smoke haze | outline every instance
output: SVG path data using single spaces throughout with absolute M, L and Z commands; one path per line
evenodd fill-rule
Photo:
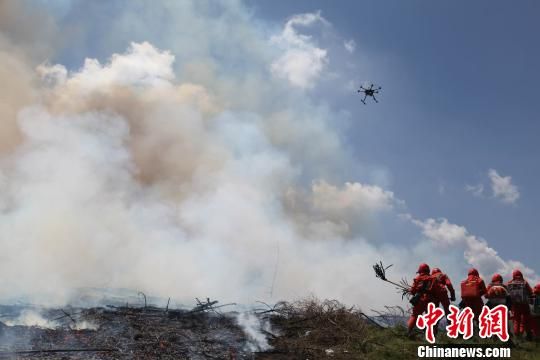
M 7 299 L 21 297 L 58 304 L 69 302 L 80 287 L 129 288 L 182 301 L 198 296 L 248 302 L 264 299 L 286 299 L 313 294 L 371 307 L 380 306 L 380 297 L 397 298 L 393 289 L 381 286 L 371 272 L 371 264 L 379 259 L 395 264 L 396 277 L 411 271 L 439 241 L 433 229 L 438 223 L 405 218 L 423 229 L 425 237 L 412 247 L 377 243 L 369 235 L 377 231 L 378 219 L 385 215 L 402 222 L 395 214 L 405 211 L 405 204 L 381 184 L 356 181 L 350 174 L 361 174 L 369 180 L 377 177 L 357 164 L 341 139 L 339 121 L 343 116 L 313 101 L 307 90 L 325 79 L 323 72 L 333 55 L 320 48 L 312 37 L 299 34 L 293 25 L 327 24 L 319 13 L 293 17 L 278 31 L 279 45 L 269 30 L 255 21 L 239 2 L 218 6 L 221 13 L 217 16 L 206 2 L 166 2 L 150 16 L 143 2 L 132 2 L 113 25 L 103 25 L 111 36 L 102 42 L 109 52 L 102 61 L 90 57 L 72 66 L 49 62 L 58 41 L 57 26 L 46 17 L 34 22 L 35 28 L 23 30 L 17 21 L 5 20 L 27 16 L 29 10 L 12 1 L 1 1 L 0 24 L 0 119 L 0 248 L 0 296 Z M 472 255 L 463 260 L 463 252 L 472 244 L 465 229 L 466 240 L 453 242 L 464 247 L 455 259 L 431 254 L 430 258 L 458 268 L 476 261 Z M 172 22 L 163 35 L 166 40 L 159 41 L 150 29 L 161 14 Z M 89 28 L 80 23 L 73 52 L 81 51 Z M 301 64 L 317 61 L 316 73 L 306 72 Z M 141 34 L 148 34 L 149 41 L 140 40 Z M 68 6 L 63 11 L 76 11 Z

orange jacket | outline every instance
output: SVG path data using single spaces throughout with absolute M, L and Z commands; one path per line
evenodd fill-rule
M 414 295 L 422 291 L 423 293 L 421 299 L 425 301 L 433 301 L 433 278 L 428 274 L 419 274 L 414 278 L 412 286 L 410 291 L 412 295 Z
M 507 286 L 515 282 L 523 282 L 525 283 L 525 287 L 529 297 L 530 296 L 533 294 L 533 290 L 528 282 L 522 278 L 515 278 L 509 281 L 508 280 Z
M 463 280 L 462 283 L 469 282 L 478 282 L 480 283 L 479 286 L 480 297 L 485 295 L 487 293 L 487 289 L 485 283 L 483 279 L 476 275 L 468 275 L 467 279 Z
M 496 298 L 507 298 L 508 296 L 508 292 L 507 287 L 503 282 L 499 281 L 495 281 L 493 282 L 492 282 L 487 286 L 486 293 L 485 297 L 489 299 Z M 493 287 L 495 291 L 491 292 L 491 290 Z
M 434 280 L 434 290 L 435 294 L 441 296 L 446 296 L 444 297 L 448 296 L 446 288 L 450 292 L 451 298 L 455 299 L 455 291 L 453 285 L 451 281 L 447 275 L 441 272 L 432 275 L 432 276 Z

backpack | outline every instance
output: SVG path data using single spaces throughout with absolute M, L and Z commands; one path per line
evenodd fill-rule
M 508 291 L 511 298 L 513 304 L 524 304 L 528 303 L 528 295 L 526 286 L 524 281 L 518 281 L 513 281 L 508 283 Z
M 464 299 L 479 298 L 482 296 L 481 291 L 481 281 L 478 277 L 478 279 L 468 279 L 461 282 L 461 297 Z
M 531 314 L 534 316 L 540 316 L 540 296 L 538 295 L 537 295 L 531 298 L 531 300 L 530 309 L 531 307 Z
M 508 292 L 506 288 L 502 285 L 496 284 L 491 284 L 487 293 L 487 299 L 488 297 L 490 303 L 495 306 L 500 305 L 506 305 L 507 301 Z
M 444 281 L 444 274 L 442 273 L 438 273 L 434 275 L 432 275 L 432 288 L 435 293 L 446 293 L 446 284 Z
M 431 298 L 433 294 L 434 279 L 430 276 L 429 276 L 424 279 L 420 280 L 418 280 L 420 285 L 420 291 L 419 291 L 408 301 L 414 306 L 423 298 Z

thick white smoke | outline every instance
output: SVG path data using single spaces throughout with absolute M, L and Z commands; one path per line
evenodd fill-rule
M 294 44 L 305 50 L 324 50 L 299 33 L 298 26 L 325 22 L 319 13 L 293 17 L 277 35 L 290 43 L 285 47 L 257 28 L 237 2 L 224 6 L 223 15 L 216 20 L 204 2 L 168 2 L 150 12 L 128 6 L 110 33 L 110 42 L 124 35 L 152 34 L 154 22 L 138 19 L 153 14 L 182 17 L 162 33 L 175 39 L 166 49 L 141 40 L 113 53 L 107 61 L 87 59 L 74 71 L 61 64 L 44 63 L 24 45 L 15 46 L 20 36 L 4 29 L 0 41 L 8 50 L 0 58 L 0 75 L 19 85 L 12 90 L 0 85 L 0 158 L 0 298 L 27 297 L 35 301 L 68 302 L 80 287 L 127 288 L 190 303 L 193 297 L 209 297 L 248 303 L 264 299 L 288 299 L 312 294 L 370 308 L 399 301 L 399 295 L 374 278 L 370 265 L 379 259 L 395 264 L 395 276 L 413 272 L 417 263 L 431 259 L 454 265 L 442 255 L 437 259 L 422 244 L 412 248 L 368 242 L 377 218 L 402 206 L 393 193 L 379 186 L 355 181 L 358 168 L 340 137 L 335 120 L 340 116 L 324 106 L 314 104 L 305 91 L 314 86 L 331 54 L 325 53 L 314 73 L 293 74 L 295 65 L 278 74 L 272 65 L 280 62 Z M 435 247 L 439 242 L 424 231 Z
M 271 285 L 275 297 L 301 296 L 312 292 L 325 297 L 339 297 L 356 303 L 362 295 L 360 279 L 350 275 L 360 271 L 376 251 L 359 238 L 353 225 L 393 207 L 393 194 L 377 187 L 353 183 L 336 186 L 320 180 L 304 191 L 298 181 L 300 170 L 286 150 L 273 143 L 261 114 L 227 110 L 215 100 L 210 90 L 194 84 L 175 82 L 172 67 L 174 56 L 147 43 L 133 43 L 125 54 L 114 54 L 107 65 L 88 59 L 80 70 L 71 73 L 59 65 L 38 67 L 45 84 L 41 104 L 19 111 L 17 123 L 23 140 L 14 153 L 6 157 L 2 168 L 0 238 L 8 256 L 1 264 L 4 294 L 38 294 L 59 301 L 67 300 L 71 290 L 81 287 L 126 287 L 180 299 L 204 295 L 249 301 L 269 296 Z
M 267 335 L 262 330 L 272 333 L 271 330 L 271 323 L 267 320 L 262 320 L 252 313 L 246 312 L 238 314 L 236 318 L 237 323 L 245 333 L 248 340 L 246 346 L 250 352 L 270 350 L 271 346 L 268 342 Z

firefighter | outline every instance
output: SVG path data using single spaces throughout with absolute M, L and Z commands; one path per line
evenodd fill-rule
M 427 309 L 429 303 L 434 302 L 434 298 L 432 289 L 433 285 L 433 280 L 430 274 L 430 269 L 428 265 L 424 263 L 419 265 L 417 273 L 418 274 L 414 279 L 409 293 L 414 297 L 410 300 L 413 305 L 412 313 L 408 321 L 408 333 L 409 337 L 413 337 L 413 330 L 416 324 L 416 321 L 419 315 L 423 314 Z
M 484 303 L 482 298 L 486 293 L 487 290 L 485 284 L 484 280 L 480 277 L 478 272 L 475 268 L 471 268 L 468 272 L 468 277 L 461 282 L 461 296 L 462 298 L 461 307 L 470 307 L 474 314 L 474 319 L 479 319 Z
M 533 292 L 533 297 L 531 300 L 531 329 L 534 336 L 538 339 L 540 339 L 540 283 L 535 285 Z
M 512 302 L 511 308 L 514 327 L 514 333 L 517 337 L 525 332 L 529 339 L 532 337 L 530 325 L 531 321 L 531 314 L 529 304 L 529 299 L 533 293 L 532 289 L 528 283 L 524 278 L 522 273 L 519 269 L 515 269 L 512 274 L 512 279 L 507 284 L 508 291 Z
M 511 299 L 509 295 L 508 290 L 505 284 L 501 275 L 497 273 L 492 276 L 491 283 L 487 287 L 485 296 L 487 300 L 486 304 L 489 308 L 493 308 L 499 305 L 505 305 L 509 310 L 511 307 Z M 511 326 L 509 321 L 508 324 L 508 333 L 511 334 Z
M 509 295 L 507 287 L 504 283 L 501 275 L 496 273 L 492 277 L 491 283 L 487 286 L 486 293 L 487 302 L 486 305 L 491 308 L 492 308 L 498 305 L 504 305 L 511 309 L 511 299 Z
M 435 303 L 437 307 L 442 304 L 444 310 L 447 317 L 450 313 L 449 309 L 450 301 L 456 301 L 454 288 L 449 277 L 445 274 L 438 268 L 434 268 L 431 273 L 433 280 L 433 289 L 435 299 Z M 448 293 L 450 291 L 450 298 L 449 300 Z

